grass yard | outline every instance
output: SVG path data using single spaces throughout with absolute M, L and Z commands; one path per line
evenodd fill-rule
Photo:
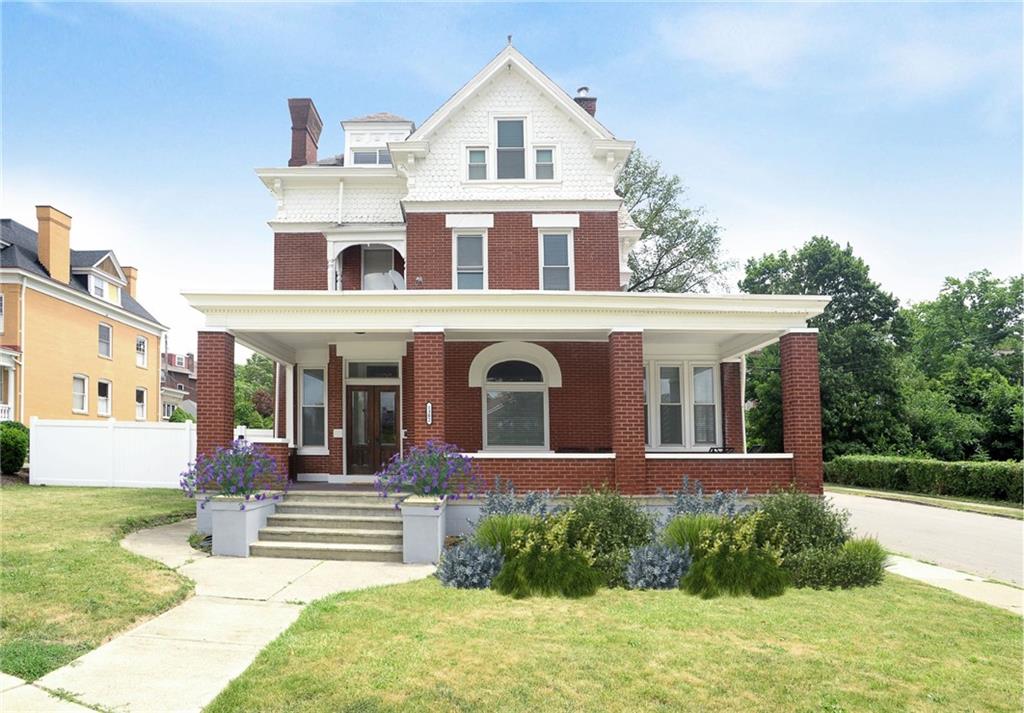
M 194 504 L 176 490 L 39 487 L 6 484 L 0 491 L 0 589 L 3 601 L 0 616 L 0 670 L 31 681 L 83 654 L 139 619 L 162 612 L 191 592 L 192 582 L 155 562 L 128 552 L 117 543 L 127 531 L 155 524 L 179 520 L 194 513 Z
M 843 485 L 833 485 L 826 483 L 824 487 L 826 493 L 831 492 L 871 497 L 929 505 L 948 509 L 1020 519 L 1024 519 L 1024 508 L 1023 504 L 1004 501 L 988 500 L 977 498 L 917 494 L 900 491 L 873 489 Z
M 330 597 L 314 604 L 208 707 L 208 713 L 247 711 L 436 711 L 877 710 L 1021 710 L 1022 631 L 1017 616 L 891 575 L 881 587 L 841 592 L 790 591 L 780 598 L 762 601 L 747 598 L 702 600 L 677 592 L 634 592 L 604 589 L 591 599 L 509 599 L 492 592 L 445 589 L 434 579 Z

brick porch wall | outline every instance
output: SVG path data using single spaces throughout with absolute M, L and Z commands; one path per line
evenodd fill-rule
M 265 443 L 254 440 L 254 444 L 264 451 L 275 461 L 278 474 L 283 474 L 285 479 L 290 478 L 290 459 L 291 455 L 289 447 L 287 443 Z
M 562 493 L 577 493 L 590 487 L 598 489 L 605 485 L 613 488 L 615 476 L 615 459 L 570 459 L 566 458 L 548 459 L 483 459 L 474 459 L 474 469 L 484 483 L 483 488 L 488 488 L 492 486 L 497 475 L 503 480 L 511 480 L 518 491 L 533 490 L 558 490 Z
M 743 395 L 741 391 L 740 363 L 734 362 L 724 362 L 720 364 L 722 399 L 723 445 L 737 453 L 744 453 L 743 414 Z
M 700 480 L 707 494 L 719 490 L 747 490 L 752 494 L 764 494 L 774 489 L 788 487 L 793 481 L 793 459 L 761 459 L 753 457 L 744 459 L 728 458 L 717 459 L 707 458 L 689 460 L 683 459 L 646 459 L 645 493 L 652 494 L 660 488 L 667 493 L 679 488 L 684 475 L 691 480 Z
M 780 343 L 784 451 L 794 454 L 794 479 L 799 488 L 807 492 L 823 493 L 823 466 L 818 341 L 817 332 L 794 332 L 781 336 Z
M 444 441 L 446 437 L 445 371 L 445 336 L 443 332 L 416 332 L 414 335 L 412 360 L 415 376 L 412 385 L 413 398 L 411 410 L 405 412 L 404 423 L 414 424 L 414 444 L 422 446 L 428 441 Z M 429 401 L 432 405 L 432 422 L 428 425 L 426 421 L 426 405 Z
M 197 364 L 197 455 L 210 455 L 219 448 L 230 446 L 233 440 L 234 418 L 234 336 L 225 332 L 213 331 L 200 331 L 198 335 Z

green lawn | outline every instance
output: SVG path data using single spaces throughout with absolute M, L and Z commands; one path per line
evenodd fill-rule
M 824 487 L 826 492 L 831 492 L 910 502 L 955 510 L 1007 517 L 1015 519 L 1024 519 L 1024 506 L 1006 501 L 989 500 L 977 498 L 917 494 L 908 492 L 866 488 L 843 485 L 834 485 L 826 483 Z
M 155 562 L 128 552 L 117 543 L 131 529 L 177 520 L 194 513 L 194 505 L 177 490 L 42 487 L 6 485 L 0 491 L 0 589 L 3 598 L 0 613 L 0 670 L 30 681 L 78 657 L 137 620 L 161 612 L 188 595 L 192 582 Z
M 330 597 L 314 604 L 211 704 L 207 711 L 535 711 L 782 710 L 808 711 L 1021 710 L 1022 630 L 1018 617 L 903 578 L 890 575 L 881 587 L 841 592 L 792 591 L 766 602 L 747 598 L 701 600 L 682 593 L 603 590 L 590 599 L 509 599 L 492 592 L 444 589 L 435 579 Z

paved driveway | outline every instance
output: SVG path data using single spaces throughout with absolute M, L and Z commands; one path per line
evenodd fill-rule
M 826 493 L 828 498 L 851 513 L 851 523 L 859 534 L 875 536 L 885 546 L 894 552 L 962 571 L 1024 586 L 1024 521 L 909 503 L 834 493 Z

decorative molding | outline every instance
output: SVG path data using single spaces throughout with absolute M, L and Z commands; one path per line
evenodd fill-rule
M 490 367 L 499 362 L 511 360 L 522 360 L 533 364 L 542 370 L 545 385 L 551 388 L 560 388 L 562 384 L 562 375 L 559 363 L 551 352 L 537 344 L 517 341 L 506 341 L 490 345 L 478 352 L 471 363 L 468 373 L 468 386 L 473 387 L 484 387 L 486 374 Z
M 578 229 L 580 221 L 578 213 L 541 213 L 532 215 L 532 228 Z
M 566 212 L 617 212 L 621 204 L 621 199 L 607 200 L 603 199 L 587 200 L 540 200 L 500 199 L 484 200 L 417 201 L 402 199 L 402 205 L 406 213 L 452 213 L 469 210 L 482 213 L 555 211 Z
M 493 228 L 494 222 L 494 218 L 493 213 L 453 213 L 445 215 L 446 228 L 451 229 L 488 229 Z

